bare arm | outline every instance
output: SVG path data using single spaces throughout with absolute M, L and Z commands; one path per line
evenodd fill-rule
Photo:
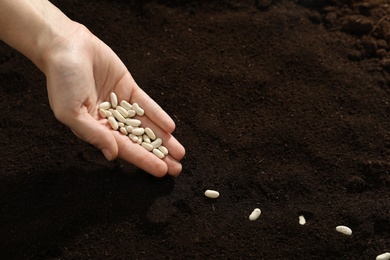
M 48 93 L 50 105 L 57 119 L 69 127 L 81 139 L 92 144 L 102 151 L 105 157 L 109 160 L 119 157 L 156 176 L 162 176 L 166 174 L 178 175 L 183 167 L 179 162 L 185 154 L 184 148 L 171 134 L 175 127 L 173 120 L 136 83 L 123 63 L 111 49 L 82 25 L 71 20 L 47 0 L 0 0 L 0 39 L 28 57 L 46 76 Z M 145 126 L 150 126 L 161 136 L 165 137 L 164 143 L 170 151 L 170 155 L 161 160 L 140 146 L 132 143 L 130 139 L 116 131 L 112 131 L 105 120 L 100 119 L 97 110 L 98 104 L 108 99 L 110 92 L 116 92 L 121 100 L 139 103 L 145 110 Z
M 55 46 L 58 41 L 70 34 L 76 29 L 76 24 L 65 15 L 56 7 L 46 0 L 0 0 L 0 39 L 23 54 L 36 64 L 37 67 L 43 70 L 43 61 L 49 50 Z

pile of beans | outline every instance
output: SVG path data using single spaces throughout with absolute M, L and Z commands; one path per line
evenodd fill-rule
M 104 102 L 99 105 L 99 115 L 103 118 L 107 118 L 110 125 L 113 130 L 118 130 L 123 134 L 128 136 L 130 140 L 140 145 L 157 156 L 162 159 L 169 153 L 167 148 L 162 145 L 162 139 L 157 137 L 152 129 L 148 127 L 145 128 L 141 127 L 141 120 L 133 118 L 136 116 L 144 116 L 144 110 L 136 103 L 131 104 L 123 99 L 119 104 L 117 96 L 113 91 L 110 95 L 110 102 Z

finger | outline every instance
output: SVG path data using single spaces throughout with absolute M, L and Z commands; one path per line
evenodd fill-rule
M 171 117 L 167 113 L 148 95 L 140 88 L 128 72 L 116 85 L 114 90 L 118 97 L 118 101 L 125 100 L 131 103 L 137 103 L 145 110 L 145 114 L 153 121 L 168 133 L 172 133 L 175 128 L 175 124 Z
M 123 159 L 130 163 L 147 172 L 157 177 L 162 177 L 167 174 L 168 170 L 168 165 L 162 160 L 152 153 L 148 151 L 144 148 L 138 144 L 134 143 L 126 136 L 118 132 L 115 132 L 114 135 L 118 143 L 119 149 L 119 155 L 118 153 L 119 158 Z
M 154 123 L 160 127 L 165 131 L 169 133 L 172 133 L 175 129 L 175 124 L 173 120 L 160 106 L 141 89 L 137 88 L 133 93 L 132 98 L 131 96 L 132 102 L 137 102 L 145 111 L 145 115 L 151 119 Z
M 174 159 L 169 155 L 168 155 L 162 160 L 164 160 L 168 167 L 168 174 L 172 176 L 177 176 L 181 173 L 182 169 L 182 164 L 175 159 Z
M 110 131 L 108 127 L 99 122 L 89 114 L 85 113 L 75 117 L 75 119 L 68 123 L 65 122 L 78 137 L 83 140 L 93 145 L 102 151 L 104 155 L 108 160 L 112 160 L 118 156 L 118 146 L 116 140 L 113 135 L 112 131 Z
M 162 145 L 168 148 L 169 152 L 169 153 L 175 160 L 179 161 L 183 158 L 185 154 L 185 150 L 183 146 L 178 142 L 176 138 L 169 133 L 165 131 L 159 127 L 147 117 L 145 116 L 141 116 L 143 117 L 137 117 L 142 123 L 142 127 L 146 128 L 147 127 L 151 128 L 156 135 L 158 137 L 162 139 L 163 140 L 163 144 Z

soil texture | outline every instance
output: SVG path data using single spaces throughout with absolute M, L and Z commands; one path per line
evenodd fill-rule
M 26 58 L 5 44 L 0 45 L 0 259 L 372 259 L 390 249 L 390 1 L 324 0 L 142 0 L 83 0 L 62 1 L 54 0 L 54 4 L 71 18 L 82 23 L 113 49 L 126 65 L 139 85 L 169 113 L 176 123 L 175 137 L 187 148 L 180 177 L 155 178 L 122 161 L 107 162 L 100 151 L 75 137 L 70 130 L 55 119 L 48 102 L 44 75 Z M 203 196 L 206 189 L 219 190 L 220 197 L 213 200 Z M 349 226 L 353 232 L 350 237 L 334 230 L 337 225 Z M 257 221 L 250 221 L 248 217 L 255 207 L 263 212 Z M 297 218 L 302 215 L 306 218 L 306 225 L 300 225 Z

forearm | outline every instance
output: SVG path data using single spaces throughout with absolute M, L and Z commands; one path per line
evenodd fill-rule
M 56 7 L 46 0 L 0 0 L 0 39 L 23 54 L 28 58 L 43 71 L 45 55 L 60 42 L 64 39 L 66 39 L 66 35 L 71 33 L 75 26 L 73 22 Z

